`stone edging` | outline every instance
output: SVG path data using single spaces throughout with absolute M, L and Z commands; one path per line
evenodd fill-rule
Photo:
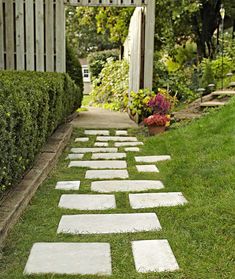
M 0 247 L 2 247 L 7 236 L 8 232 L 14 225 L 17 221 L 25 209 L 38 188 L 45 179 L 57 162 L 59 157 L 70 139 L 73 130 L 72 125 L 68 124 L 64 124 L 59 127 L 49 139 L 42 149 L 40 154 L 36 158 L 33 166 L 29 172 L 25 176 L 21 182 L 10 190 L 7 196 L 3 201 L 0 206 L 0 211 L 1 215 L 0 220 Z

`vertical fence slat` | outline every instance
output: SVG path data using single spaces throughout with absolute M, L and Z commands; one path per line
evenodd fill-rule
M 65 26 L 65 15 L 64 4 L 63 0 L 57 0 L 56 3 L 56 71 L 59 72 L 65 72 Z
M 46 3 L 46 71 L 50 72 L 54 72 L 54 21 L 53 4 L 53 0 L 47 0 Z
M 6 68 L 9 69 L 13 69 L 15 68 L 14 64 L 14 37 L 13 12 L 13 0 L 8 0 L 5 4 L 6 12 L 5 10 L 6 35 L 6 51 L 7 49 L 6 56 Z
M 24 6 L 23 0 L 17 0 L 15 4 L 16 4 L 16 65 L 17 63 L 16 68 L 18 70 L 24 70 L 25 68 L 24 49 L 24 11 L 23 4 Z
M 4 41 L 3 30 L 3 5 L 2 0 L 0 0 L 0 69 L 4 69 L 4 46 L 3 39 Z
M 26 66 L 27 70 L 34 70 L 34 17 L 33 0 L 25 0 L 26 8 Z
M 35 2 L 36 8 L 35 16 L 36 18 L 36 35 L 35 33 L 36 39 L 36 70 L 39 71 L 44 71 L 44 15 L 43 4 L 43 0 L 38 0 Z

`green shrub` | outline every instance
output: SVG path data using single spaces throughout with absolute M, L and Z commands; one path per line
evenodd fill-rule
M 123 60 L 114 61 L 110 60 L 105 66 L 101 72 L 98 78 L 93 81 L 93 89 L 91 93 L 92 99 L 97 105 L 102 105 L 107 108 L 114 110 L 126 110 L 128 102 L 128 91 L 129 83 L 128 85 L 129 75 L 129 66 L 127 61 Z
M 66 44 L 66 71 L 75 83 L 81 90 L 83 93 L 84 84 L 83 86 L 83 81 L 82 68 L 78 58 L 76 55 L 75 51 L 73 49 L 67 42 Z
M 0 193 L 19 180 L 32 163 L 36 155 L 42 146 L 58 125 L 65 121 L 66 117 L 80 106 L 82 97 L 81 91 L 74 83 L 67 74 L 6 71 L 0 71 L 0 155 Z
M 113 58 L 113 60 L 118 60 L 119 58 L 119 51 L 117 50 L 108 50 L 104 51 L 96 52 L 89 54 L 88 58 L 88 62 L 90 70 L 91 76 L 93 78 L 98 78 L 99 75 L 104 67 L 104 66 L 109 58 Z

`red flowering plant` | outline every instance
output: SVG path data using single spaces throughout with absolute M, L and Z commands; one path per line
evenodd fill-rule
M 160 126 L 167 126 L 167 124 L 168 124 L 170 120 L 169 116 L 165 115 L 158 114 L 154 114 L 150 116 L 149 117 L 144 119 L 144 123 L 149 126 L 153 125 Z

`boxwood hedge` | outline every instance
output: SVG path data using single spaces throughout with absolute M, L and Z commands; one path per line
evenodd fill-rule
M 67 116 L 74 111 L 81 105 L 82 97 L 82 90 L 76 86 L 67 74 L 52 73 L 32 72 L 0 71 L 0 166 L 0 194 L 19 180 L 32 163 L 36 155 L 47 139 L 60 124 L 63 123 Z

